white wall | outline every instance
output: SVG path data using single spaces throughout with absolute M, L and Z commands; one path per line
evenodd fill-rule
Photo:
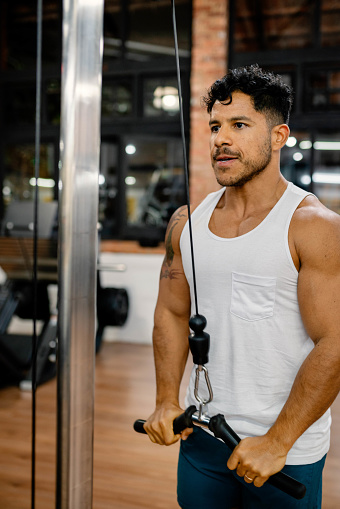
M 160 254 L 141 254 L 119 253 L 101 253 L 99 260 L 100 265 L 104 269 L 100 271 L 101 285 L 104 287 L 125 288 L 129 296 L 129 311 L 126 323 L 121 327 L 105 327 L 104 332 L 103 341 L 120 341 L 151 344 L 152 338 L 153 318 L 158 292 L 159 277 L 161 265 L 164 256 Z M 123 264 L 126 268 L 125 272 L 121 272 L 112 270 L 116 264 Z
M 101 252 L 99 262 L 105 269 L 100 271 L 101 285 L 105 287 L 126 288 L 129 298 L 129 309 L 127 321 L 122 327 L 108 327 L 104 329 L 103 341 L 118 341 L 151 344 L 152 340 L 153 318 L 158 292 L 159 277 L 161 265 L 163 260 L 163 255 L 159 254 L 102 253 Z M 14 315 L 8 330 L 9 333 L 26 333 L 31 334 L 32 324 L 30 320 L 22 320 Z M 48 289 L 52 313 L 56 309 L 57 301 L 57 285 L 50 285 Z M 113 271 L 117 263 L 125 266 L 125 272 Z M 6 277 L 0 267 L 0 284 L 5 281 Z

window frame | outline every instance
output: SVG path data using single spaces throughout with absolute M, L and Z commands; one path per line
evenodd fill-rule
M 119 139 L 119 164 L 123 164 L 122 148 L 124 135 L 137 135 L 141 133 L 154 136 L 159 135 L 167 137 L 180 137 L 181 131 L 179 117 L 143 117 L 143 79 L 158 77 L 176 76 L 176 66 L 175 57 L 169 56 L 154 58 L 147 62 L 143 61 L 137 62 L 124 59 L 125 52 L 123 50 L 121 57 L 114 61 L 114 65 L 109 65 L 107 69 L 103 69 L 103 83 L 116 82 L 127 79 L 132 81 L 132 114 L 125 118 L 121 117 L 105 119 L 101 121 L 102 140 Z M 4 89 L 12 84 L 24 85 L 28 83 L 35 83 L 35 70 L 31 69 L 22 71 L 0 69 L 0 125 L 4 134 L 0 142 L 0 180 L 1 190 L 4 176 L 4 148 L 7 143 L 31 143 L 34 135 L 34 125 L 20 125 L 18 121 L 8 128 L 4 129 Z M 53 139 L 57 148 L 55 152 L 55 179 L 58 183 L 58 175 L 60 125 L 48 124 L 46 87 L 42 86 L 42 107 L 41 143 L 48 142 Z M 181 75 L 186 139 L 189 140 L 190 122 L 190 87 L 191 47 L 188 57 L 181 57 Z M 120 225 L 117 231 L 111 238 L 116 239 L 129 239 L 138 240 L 153 235 L 159 240 L 163 240 L 164 231 L 153 232 L 148 228 L 142 231 Z M 58 65 L 49 66 L 44 65 L 42 71 L 42 79 L 45 84 L 52 79 L 61 80 L 61 45 L 60 43 L 60 59 Z M 122 20 L 128 24 L 128 19 L 125 0 L 120 0 Z M 119 204 L 119 213 L 122 218 L 125 207 L 125 197 L 122 192 Z M 123 46 L 127 36 L 126 27 L 120 27 L 120 34 Z M 3 216 L 4 210 L 3 198 L 1 192 L 0 207 L 0 222 Z M 60 6 L 60 41 L 62 32 L 62 10 Z M 191 24 L 188 28 L 191 41 Z M 192 2 L 190 1 L 190 8 L 192 13 Z M 125 186 L 123 181 L 119 187 Z M 57 194 L 57 184 L 54 190 Z

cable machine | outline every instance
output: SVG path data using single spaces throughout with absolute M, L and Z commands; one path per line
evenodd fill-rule
M 64 0 L 63 5 L 63 43 L 61 109 L 61 135 L 60 144 L 61 166 L 59 188 L 59 324 L 57 401 L 58 405 L 57 428 L 57 466 L 56 509 L 90 509 L 92 505 L 94 393 L 94 370 L 95 350 L 94 346 L 98 237 L 97 225 L 98 217 L 98 191 L 100 140 L 101 86 L 102 78 L 103 16 L 104 0 Z
M 64 0 L 63 5 L 63 40 L 61 116 L 59 203 L 59 234 L 58 363 L 57 467 L 56 509 L 92 509 L 93 451 L 94 378 L 97 264 L 98 254 L 98 190 L 100 139 L 100 116 L 102 69 L 103 23 L 104 0 Z M 197 368 L 197 388 L 196 397 L 200 408 L 190 407 L 174 424 L 175 432 L 192 425 L 208 426 L 217 436 L 235 447 L 239 441 L 237 435 L 230 429 L 222 416 L 209 417 L 206 406 L 213 397 L 206 365 L 208 361 L 209 337 L 204 331 L 205 319 L 198 314 L 196 301 L 196 314 L 190 324 L 193 331 L 189 341 Z M 181 90 L 174 3 L 172 0 L 177 70 L 180 96 L 184 159 L 188 176 L 184 134 Z M 280 488 L 298 498 L 304 497 L 304 486 L 285 476 Z M 199 376 L 203 371 L 210 395 L 209 401 L 201 400 L 198 392 Z M 193 246 L 191 237 L 192 258 L 194 271 Z M 141 432 L 140 422 L 134 427 Z

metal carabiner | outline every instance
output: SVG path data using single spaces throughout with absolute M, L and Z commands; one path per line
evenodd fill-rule
M 194 391 L 194 395 L 199 404 L 199 419 L 201 419 L 206 412 L 205 406 L 213 400 L 213 393 L 211 385 L 207 368 L 203 365 L 197 365 L 196 370 L 195 382 Z M 205 380 L 209 395 L 208 399 L 204 399 L 200 397 L 199 392 L 199 386 L 200 374 L 202 371 L 204 372 Z

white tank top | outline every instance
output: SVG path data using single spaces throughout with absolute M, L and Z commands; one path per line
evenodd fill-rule
M 290 183 L 283 195 L 263 221 L 250 232 L 235 238 L 220 238 L 211 232 L 208 225 L 212 214 L 226 188 L 210 194 L 192 213 L 192 220 L 198 299 L 198 312 L 207 318 L 206 332 L 210 335 L 210 347 L 208 369 L 214 395 L 213 402 L 209 404 L 209 415 L 224 414 L 227 421 L 240 437 L 263 435 L 272 426 L 286 401 L 299 368 L 314 346 L 305 329 L 300 316 L 297 295 L 298 274 L 291 256 L 288 243 L 288 230 L 293 213 L 308 193 Z M 313 463 L 321 459 L 329 450 L 331 417 L 329 410 L 295 442 L 287 457 L 287 464 L 295 465 Z M 188 221 L 181 235 L 180 246 L 185 274 L 190 286 L 191 302 L 194 303 Z M 186 398 L 186 405 L 197 405 L 194 395 L 194 370 L 192 371 Z M 208 397 L 203 383 L 199 394 Z M 192 304 L 192 315 L 196 311 Z

